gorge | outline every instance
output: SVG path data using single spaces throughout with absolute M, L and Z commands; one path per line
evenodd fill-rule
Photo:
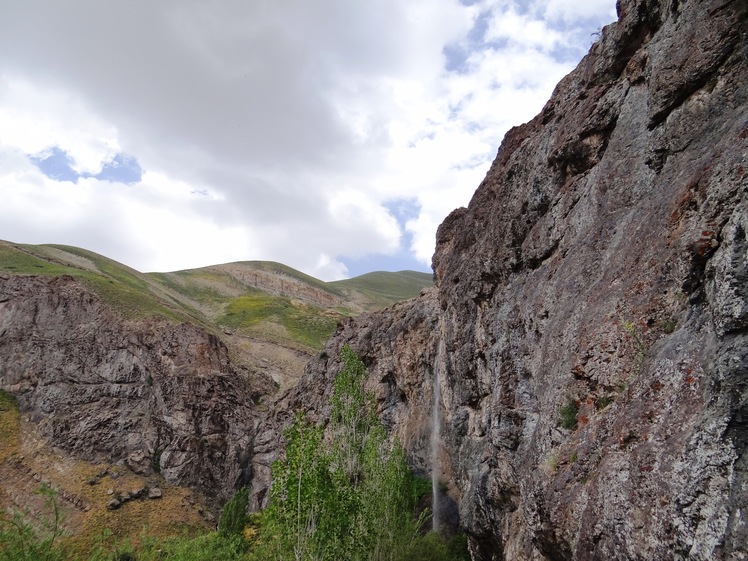
M 341 320 L 321 351 L 311 358 L 297 383 L 276 393 L 272 378 L 237 359 L 237 350 L 225 343 L 234 335 L 180 320 L 125 320 L 73 279 L 0 274 L 0 388 L 17 396 L 23 414 L 54 446 L 84 460 L 115 459 L 146 476 L 157 466 L 166 480 L 225 500 L 238 486 L 249 484 L 252 509 L 266 505 L 271 463 L 281 454 L 282 433 L 298 410 L 321 424 L 329 417 L 332 382 L 340 368 L 339 353 L 346 344 L 363 360 L 384 427 L 404 446 L 411 470 L 432 479 L 435 527 L 458 527 L 466 533 L 473 561 L 648 560 L 748 560 L 748 208 L 748 4 L 743 0 L 618 0 L 618 21 L 606 27 L 577 68 L 562 80 L 537 118 L 508 132 L 491 167 L 467 208 L 455 209 L 439 228 L 432 263 L 435 283 L 415 298 Z

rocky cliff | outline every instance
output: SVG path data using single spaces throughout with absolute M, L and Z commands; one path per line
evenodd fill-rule
M 255 451 L 256 429 L 268 411 L 270 397 L 296 383 L 306 363 L 342 316 L 339 310 L 312 306 L 313 302 L 327 302 L 344 309 L 378 309 L 432 284 L 430 275 L 416 272 L 374 273 L 334 284 L 322 282 L 276 262 L 242 262 L 172 273 L 144 274 L 84 249 L 67 246 L 23 245 L 0 240 L 0 482 L 0 509 L 41 512 L 33 493 L 40 483 L 51 485 L 64 501 L 71 531 L 91 536 L 108 527 L 121 538 L 137 535 L 143 526 L 128 521 L 186 524 L 215 522 L 214 513 L 237 488 L 253 479 L 252 458 L 263 458 Z M 113 495 L 141 497 L 144 486 L 165 487 L 163 507 L 129 504 L 119 519 L 109 517 L 99 528 L 88 512 L 104 510 Z M 259 444 L 277 456 L 278 440 L 259 439 Z M 169 510 L 169 516 L 159 516 L 159 507 Z M 105 488 L 102 473 L 112 476 Z
M 0 275 L 0 380 L 4 389 L 16 396 L 21 410 L 47 442 L 79 459 L 122 464 L 139 474 L 160 473 L 167 482 L 195 488 L 223 501 L 230 496 L 237 485 L 248 482 L 251 476 L 252 440 L 258 417 L 257 401 L 274 389 L 269 379 L 234 366 L 223 343 L 214 335 L 189 323 L 178 324 L 159 319 L 130 321 L 117 314 L 81 282 L 69 276 L 45 277 Z
M 493 165 L 468 206 L 452 213 L 439 229 L 433 264 L 437 286 L 414 300 L 343 324 L 282 404 L 323 418 L 339 347 L 348 342 L 367 364 L 384 421 L 407 447 L 414 468 L 430 472 L 429 434 L 435 376 L 441 382 L 441 446 L 436 469 L 456 505 L 475 560 L 748 559 L 748 531 L 745 518 L 748 499 L 748 174 L 748 4 L 743 0 L 618 0 L 619 21 L 607 27 L 580 65 L 558 85 L 551 99 L 536 119 L 507 133 Z M 285 413 L 269 422 L 257 443 L 257 490 L 260 494 L 274 440 Z

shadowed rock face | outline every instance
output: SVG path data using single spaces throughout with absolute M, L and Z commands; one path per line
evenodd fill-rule
M 226 348 L 216 336 L 190 324 L 175 325 L 164 320 L 124 321 L 80 283 L 69 277 L 44 278 L 0 275 L 0 380 L 2 388 L 16 395 L 22 412 L 29 416 L 49 443 L 85 460 L 123 463 L 135 472 L 145 474 L 159 471 L 169 482 L 196 488 L 220 500 L 229 497 L 236 485 L 249 481 L 251 450 L 256 416 L 252 398 L 271 391 L 272 382 L 232 366 Z
M 450 495 L 459 505 L 460 524 L 468 532 L 474 560 L 739 559 L 748 557 L 746 514 L 748 491 L 748 240 L 748 4 L 740 0 L 631 0 L 618 3 L 619 21 L 607 28 L 579 67 L 561 82 L 540 116 L 508 133 L 491 168 L 468 207 L 454 211 L 439 228 L 433 264 L 437 286 L 416 299 L 342 324 L 321 355 L 310 363 L 299 386 L 281 400 L 283 411 L 261 431 L 264 441 L 273 443 L 289 409 L 299 408 L 324 419 L 339 347 L 348 342 L 366 363 L 384 422 L 408 449 L 413 468 L 429 472 L 429 423 L 434 372 L 441 372 L 443 448 L 439 468 Z M 256 490 L 259 494 L 274 448 L 270 444 L 261 449 Z M 566 428 L 559 423 L 561 408 L 571 404 L 577 415 Z M 445 369 L 434 366 L 441 336 L 447 348 Z

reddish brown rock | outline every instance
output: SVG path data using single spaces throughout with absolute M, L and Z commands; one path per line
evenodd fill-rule
M 16 395 L 22 413 L 30 417 L 43 437 L 52 445 L 85 460 L 124 464 L 136 473 L 149 474 L 158 470 L 168 482 L 196 488 L 220 499 L 232 496 L 235 486 L 249 480 L 252 443 L 257 412 L 251 396 L 272 391 L 271 380 L 233 366 L 225 345 L 214 335 L 194 325 L 171 323 L 163 319 L 123 320 L 83 284 L 70 277 L 1 276 L 0 281 L 0 387 Z
M 375 314 L 366 314 L 343 325 L 282 404 L 324 418 L 339 347 L 348 342 L 367 364 L 384 422 L 407 448 L 414 469 L 428 472 L 432 385 L 435 373 L 441 377 L 443 420 L 439 471 L 459 509 L 460 525 L 468 532 L 474 560 L 651 559 L 727 560 L 748 558 L 748 456 L 748 78 L 748 3 L 735 0 L 620 0 L 618 22 L 605 28 L 588 56 L 559 85 L 540 116 L 508 133 L 492 166 L 468 207 L 452 212 L 439 229 L 433 264 L 437 286 L 414 300 Z M 273 442 L 288 412 L 282 411 L 258 437 Z M 578 408 L 573 429 L 560 426 L 561 408 L 571 402 Z M 267 445 L 257 473 L 264 478 L 274 450 Z M 443 365 L 436 364 L 440 337 L 447 344 Z

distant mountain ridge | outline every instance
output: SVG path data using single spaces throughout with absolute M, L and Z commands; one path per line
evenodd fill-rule
M 418 295 L 422 289 L 433 284 L 432 275 L 413 271 L 374 272 L 346 280 L 325 282 L 280 263 L 265 261 L 245 261 L 165 273 L 143 273 L 89 250 L 65 245 L 26 245 L 0 240 L 0 272 L 30 275 L 69 275 L 87 285 L 117 312 L 129 319 L 141 319 L 151 316 L 162 316 L 172 321 L 194 323 L 215 333 L 237 352 L 238 359 L 251 368 L 265 369 L 282 388 L 297 380 L 306 361 L 318 351 L 343 318 L 383 308 Z
M 402 300 L 417 296 L 422 289 L 433 284 L 432 274 L 413 271 L 386 272 L 379 271 L 340 281 L 325 282 L 281 263 L 269 261 L 243 261 L 163 273 L 143 273 L 100 254 L 79 247 L 51 244 L 35 245 L 21 244 L 0 240 L 0 270 L 11 273 L 48 275 L 66 274 L 89 281 L 106 279 L 111 284 L 121 284 L 118 288 L 120 292 L 143 291 L 144 305 L 150 299 L 155 299 L 150 309 L 167 317 L 201 315 L 204 303 L 211 302 L 216 306 L 224 300 L 237 297 L 248 291 L 261 291 L 271 296 L 292 298 L 313 306 L 333 308 L 345 316 L 380 309 Z M 135 313 L 140 306 L 130 304 L 129 311 Z M 114 295 L 112 291 L 103 290 L 105 297 Z

